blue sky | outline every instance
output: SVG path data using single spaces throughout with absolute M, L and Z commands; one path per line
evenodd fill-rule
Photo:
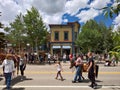
M 30 10 L 30 9 L 33 5 L 39 12 L 42 17 L 44 22 L 47 25 L 45 26 L 49 26 L 49 24 L 64 24 L 64 23 L 77 21 L 81 24 L 83 25 L 85 23 L 89 20 L 92 19 L 96 20 L 97 22 L 102 21 L 106 24 L 107 27 L 111 26 L 109 25 L 114 25 L 114 29 L 117 29 L 118 26 L 120 26 L 120 14 L 116 17 L 112 18 L 114 19 L 106 18 L 103 15 L 103 14 L 102 10 L 97 10 L 109 5 L 115 6 L 116 2 L 115 4 L 114 0 L 103 0 L 105 1 L 99 0 L 0 0 L 0 10 L 2 13 L 2 17 L 1 15 L 0 20 L 5 26 L 9 26 L 9 23 L 12 22 L 13 22 L 17 15 L 19 15 L 20 11 L 24 16 L 26 14 L 26 10 Z M 1 28 L 0 31 L 3 31 Z
M 114 18 L 106 17 L 105 18 L 104 13 L 102 13 L 97 16 L 93 18 L 93 19 L 99 23 L 100 22 L 106 23 L 104 24 L 108 27 L 110 27 L 112 24 L 113 26 L 113 19 L 114 21 L 115 17 Z M 69 22 L 79 21 L 81 19 L 75 16 L 78 14 L 83 10 L 88 10 L 91 8 L 83 8 L 79 10 L 76 15 L 71 16 L 70 14 L 66 13 L 64 14 L 62 18 L 64 19 L 68 19 L 68 23 Z M 111 6 L 114 2 L 114 0 L 111 0 L 111 2 L 105 5 L 107 6 Z M 89 5 L 95 0 L 89 0 L 88 5 Z M 85 22 L 80 22 L 81 25 L 84 25 Z M 66 24 L 66 22 L 62 22 L 62 24 Z

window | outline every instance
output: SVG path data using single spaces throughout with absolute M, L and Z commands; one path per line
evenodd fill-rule
M 68 40 L 68 31 L 65 31 L 64 34 L 64 40 Z
M 59 40 L 59 32 L 55 32 L 55 35 L 54 40 Z

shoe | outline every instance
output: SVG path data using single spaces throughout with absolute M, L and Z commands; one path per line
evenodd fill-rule
M 72 81 L 72 83 L 76 83 L 76 81 Z
M 23 78 L 20 79 L 23 80 Z
M 89 87 L 93 87 L 92 83 L 90 86 L 89 84 Z
M 88 86 L 92 87 L 90 88 L 93 88 L 95 86 L 92 84 Z
M 61 79 L 62 82 L 64 79 Z
M 78 82 L 82 82 L 80 79 Z
M 94 89 L 96 89 L 96 86 L 91 87 Z
M 97 86 L 97 83 L 95 83 L 94 86 Z

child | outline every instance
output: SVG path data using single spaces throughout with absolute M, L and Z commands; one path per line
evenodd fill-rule
M 56 63 L 57 69 L 57 74 L 55 79 L 58 79 L 58 76 L 60 76 L 62 82 L 63 80 L 63 78 L 61 74 L 62 68 L 60 61 L 57 61 L 57 65 Z

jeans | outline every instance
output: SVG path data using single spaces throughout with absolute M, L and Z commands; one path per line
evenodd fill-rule
M 74 77 L 74 81 L 78 81 L 76 80 L 81 81 L 81 66 L 77 66 L 76 68 L 76 72 Z
M 12 73 L 4 73 L 5 77 L 6 85 L 8 90 L 10 88 L 11 80 Z

